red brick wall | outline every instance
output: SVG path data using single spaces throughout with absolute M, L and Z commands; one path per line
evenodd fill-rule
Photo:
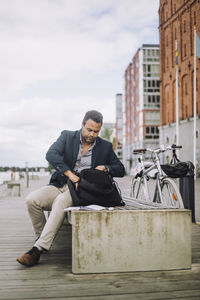
M 139 104 L 139 49 L 133 58 L 132 61 L 128 66 L 125 72 L 125 104 L 126 126 L 126 134 L 125 138 L 127 146 L 132 144 L 136 141 L 139 140 L 139 113 L 137 107 Z
M 126 126 L 125 137 L 126 145 L 130 145 L 131 143 L 131 133 L 130 135 L 131 129 L 130 131 L 131 123 L 131 117 L 132 113 L 131 102 L 131 94 L 132 84 L 131 75 L 132 63 L 130 63 L 127 68 L 125 72 L 125 110 L 126 122 Z
M 138 141 L 139 139 L 139 111 L 137 108 L 139 105 L 139 49 L 132 60 L 132 64 L 134 69 L 133 78 L 132 76 L 133 82 L 133 90 L 134 100 L 132 96 L 132 106 L 133 110 L 132 121 L 132 135 L 131 142 L 134 143 Z
M 178 48 L 178 73 L 179 87 L 178 91 L 179 95 L 179 119 L 181 120 L 189 118 L 193 116 L 194 99 L 193 94 L 194 56 L 193 57 L 194 47 L 194 26 L 196 26 L 197 33 L 200 37 L 200 0 L 190 0 L 186 1 L 182 0 L 160 0 L 159 16 L 160 48 L 160 105 L 161 125 L 172 123 L 176 121 L 176 97 L 175 76 L 176 72 L 175 65 L 175 41 L 177 38 Z M 197 114 L 200 115 L 200 62 L 197 58 Z

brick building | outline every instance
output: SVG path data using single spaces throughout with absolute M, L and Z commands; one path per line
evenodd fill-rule
M 115 132 L 115 152 L 119 159 L 122 160 L 122 154 L 123 148 L 122 150 L 123 138 L 123 98 L 122 94 L 118 94 L 120 93 L 116 94 L 116 115 Z
M 144 44 L 136 53 L 125 71 L 125 95 L 124 99 L 125 121 L 124 125 L 125 127 L 125 134 L 123 150 L 123 162 L 125 165 L 127 173 L 131 173 L 131 168 L 136 165 L 136 157 L 132 155 L 133 149 L 146 147 L 155 148 L 159 142 L 159 133 L 158 129 L 160 122 L 160 110 L 159 112 L 160 104 L 159 81 L 159 45 L 146 45 Z
M 193 88 L 194 84 L 194 27 L 196 27 L 197 34 L 200 38 L 200 0 L 190 0 L 186 1 L 182 0 L 160 0 L 159 15 L 160 49 L 160 96 L 161 100 L 160 115 L 161 119 L 160 136 L 160 143 L 169 144 L 176 143 L 176 66 L 175 62 L 176 48 L 176 42 L 177 40 L 178 52 L 178 92 L 179 114 L 179 144 L 183 144 L 183 150 L 179 152 L 182 160 L 193 160 L 193 122 L 194 100 L 194 92 Z M 200 122 L 199 118 L 200 114 L 200 66 L 199 59 L 197 59 L 197 134 L 197 151 L 196 156 L 198 161 L 199 159 L 200 141 L 198 135 L 198 131 L 200 127 Z M 167 161 L 168 157 L 165 157 L 165 161 Z

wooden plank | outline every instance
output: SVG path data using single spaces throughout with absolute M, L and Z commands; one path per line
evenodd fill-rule
M 89 297 L 93 296 L 93 297 L 109 295 L 122 295 L 131 294 L 137 299 L 136 295 L 145 294 L 154 294 L 160 293 L 162 297 L 168 298 L 166 293 L 173 293 L 174 295 L 181 291 L 182 295 L 188 293 L 188 291 L 191 296 L 191 290 L 195 296 L 199 294 L 200 289 L 195 281 L 187 281 L 188 288 L 183 283 L 179 284 L 178 282 L 170 283 L 166 281 L 165 283 L 156 282 L 154 281 L 144 285 L 142 282 L 140 282 L 129 284 L 124 284 L 123 282 L 110 284 L 94 282 L 88 282 L 85 284 L 81 283 L 77 283 L 73 284 L 66 282 L 65 284 L 47 285 L 37 284 L 33 286 L 31 285 L 27 285 L 24 281 L 22 286 L 18 288 L 0 289 L 1 299 L 13 299 L 20 298 L 18 299 L 51 298 L 57 299 L 60 297 L 78 297 L 82 296 Z
M 20 265 L 16 262 L 16 258 L 31 247 L 35 239 L 24 202 L 24 197 L 12 197 L 5 199 L 0 199 L 0 299 L 20 299 L 61 299 L 79 299 L 83 300 L 90 299 L 108 300 L 147 299 L 200 299 L 200 225 L 192 224 L 192 270 L 182 270 L 151 272 L 143 272 L 98 274 L 76 275 L 71 273 L 71 226 L 67 225 L 63 225 L 50 252 L 41 256 L 41 263 L 31 268 L 27 268 Z M 29 191 L 43 182 L 38 181 L 30 187 Z M 23 196 L 28 192 L 22 188 Z
M 135 295 L 131 294 L 115 295 L 111 295 L 97 296 L 94 298 L 93 296 L 83 297 L 76 297 L 76 299 L 87 300 L 93 299 L 98 300 L 129 300 L 138 299 L 136 300 L 145 299 L 149 300 L 154 299 L 166 299 L 165 296 L 163 293 L 158 293 L 148 294 L 142 293 L 144 294 L 139 294 Z M 198 292 L 197 291 L 197 296 L 192 296 L 193 291 L 190 292 L 192 293 L 188 292 L 186 296 L 183 292 L 167 295 L 168 297 L 167 299 L 179 299 L 177 298 L 184 299 L 188 299 L 199 300 Z M 67 297 L 68 300 L 74 300 L 74 297 Z M 66 298 L 58 298 L 61 300 L 66 300 Z M 41 298 L 39 299 L 36 300 L 41 300 L 45 298 Z

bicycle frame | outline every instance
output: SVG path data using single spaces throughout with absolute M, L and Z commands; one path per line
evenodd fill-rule
M 150 195 L 148 181 L 147 183 L 148 179 L 149 181 L 148 174 L 151 170 L 157 169 L 158 171 L 156 180 L 156 184 L 153 197 L 153 202 L 156 202 L 157 193 L 158 193 L 161 204 L 163 200 L 162 197 L 161 186 L 161 182 L 164 177 L 165 179 L 165 177 L 161 168 L 158 154 L 160 153 L 159 150 L 156 154 L 156 152 L 153 152 L 155 157 L 154 156 L 153 162 L 154 164 L 147 169 L 145 171 L 143 154 L 140 154 L 139 161 L 141 165 L 141 168 L 143 172 L 143 176 L 140 178 L 139 187 L 140 187 L 143 180 L 144 186 L 143 190 L 146 201 L 150 202 L 152 201 Z M 146 149 L 149 150 L 151 149 Z M 138 191 L 139 193 L 139 188 Z M 138 196 L 137 194 L 136 197 Z
M 170 177 L 166 176 L 161 167 L 160 162 L 159 154 L 168 150 L 173 150 L 173 154 L 175 153 L 175 149 L 179 149 L 183 146 L 178 146 L 173 144 L 172 146 L 167 146 L 166 148 L 162 145 L 157 149 L 154 150 L 150 149 L 135 149 L 132 154 L 140 154 L 138 159 L 141 166 L 141 171 L 136 174 L 132 181 L 131 193 L 130 196 L 138 200 L 139 199 L 143 200 L 143 204 L 148 202 L 148 206 L 150 202 L 152 206 L 153 205 L 163 205 L 169 207 L 182 208 L 184 207 L 181 195 L 177 186 L 173 180 Z M 146 151 L 152 152 L 152 157 L 153 165 L 146 169 L 145 168 L 144 160 L 143 156 Z M 155 169 L 157 170 L 157 175 L 155 185 L 153 189 L 149 190 L 150 185 L 152 187 L 152 183 L 149 185 L 148 181 L 150 176 L 149 175 L 150 171 Z M 152 192 L 150 195 L 150 191 Z

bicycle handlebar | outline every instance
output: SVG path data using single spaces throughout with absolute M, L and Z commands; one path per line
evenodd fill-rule
M 183 147 L 180 145 L 176 145 L 174 144 L 170 147 L 173 149 L 181 149 Z
M 148 150 L 144 148 L 144 150 L 142 147 L 141 149 L 137 149 L 133 150 L 133 154 L 144 153 Z
M 166 148 L 162 145 L 161 144 L 160 148 L 154 149 L 147 148 L 135 149 L 133 150 L 133 154 L 137 154 L 144 153 L 147 151 L 154 153 L 159 153 L 164 152 L 168 150 L 181 149 L 182 147 L 183 146 L 179 145 L 172 144 L 172 146 L 167 146 Z

